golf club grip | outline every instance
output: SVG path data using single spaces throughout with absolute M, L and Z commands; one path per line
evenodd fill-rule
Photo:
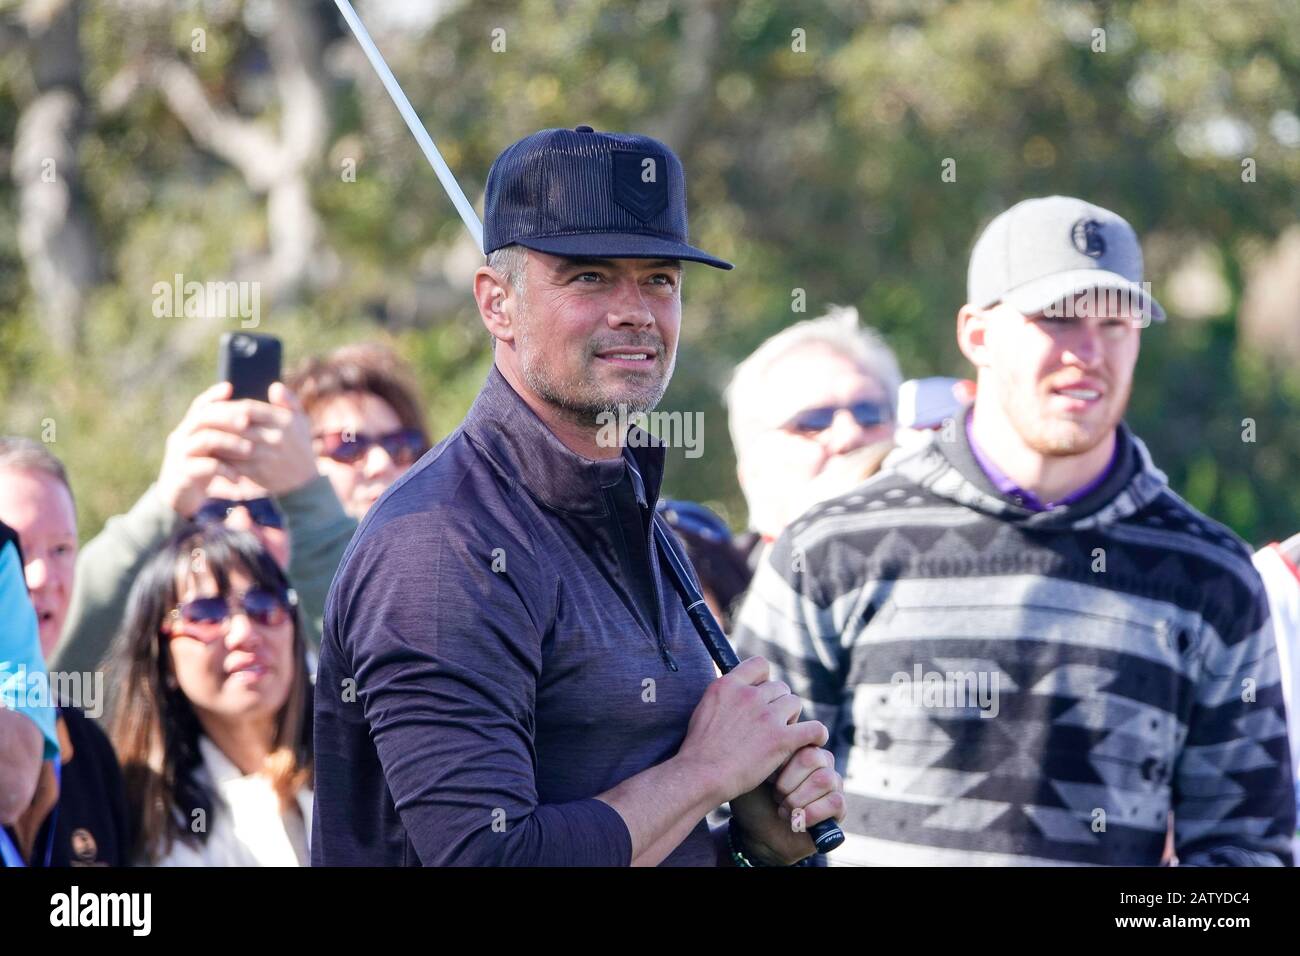
M 728 673 L 741 663 L 738 656 L 718 628 L 706 603 L 700 598 L 686 608 L 687 613 L 715 663 L 722 674 Z
M 685 568 L 678 565 L 680 560 L 667 535 L 672 532 L 661 528 L 656 514 L 654 529 L 665 554 L 671 577 L 696 630 L 722 675 L 728 673 L 741 662 L 714 618 L 704 599 L 693 586 Z M 818 854 L 827 854 L 845 841 L 844 833 L 836 821 L 832 818 L 818 823 L 807 829 Z

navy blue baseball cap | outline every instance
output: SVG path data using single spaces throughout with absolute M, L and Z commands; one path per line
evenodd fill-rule
M 559 256 L 610 258 L 660 258 L 696 261 L 725 270 L 733 265 L 688 244 L 685 178 L 681 162 L 669 147 L 650 137 L 634 134 L 596 132 L 588 125 L 572 129 L 546 129 L 533 134 L 504 149 L 489 170 L 485 197 L 484 246 L 487 253 L 512 244 Z

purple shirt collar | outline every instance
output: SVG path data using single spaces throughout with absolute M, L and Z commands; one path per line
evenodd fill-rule
M 976 461 L 996 488 L 1004 495 L 1014 499 L 1017 503 L 1032 511 L 1041 512 L 1077 502 L 1098 488 L 1110 474 L 1115 465 L 1119 451 L 1119 441 L 1117 436 L 1110 461 L 1097 478 L 1055 502 L 1043 502 L 1031 492 L 1021 488 L 986 455 L 976 442 L 973 431 L 973 412 L 966 417 L 965 426 L 969 446 Z

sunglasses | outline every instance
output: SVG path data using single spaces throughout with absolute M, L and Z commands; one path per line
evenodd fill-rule
M 252 623 L 265 627 L 275 627 L 289 621 L 292 610 L 297 604 L 296 592 L 290 589 L 282 593 L 260 588 L 253 588 L 233 599 L 223 596 L 203 597 L 179 604 L 170 611 L 164 621 L 163 634 L 173 638 L 183 636 L 209 643 L 226 635 L 234 614 L 243 613 Z
M 807 435 L 817 434 L 830 427 L 839 411 L 848 409 L 859 426 L 867 428 L 887 423 L 892 421 L 892 413 L 887 405 L 871 401 L 861 401 L 847 405 L 827 406 L 806 409 L 796 414 L 783 425 L 783 429 Z
M 412 464 L 426 452 L 429 446 L 423 433 L 416 429 L 403 429 L 391 433 L 375 436 L 360 433 L 332 432 L 315 436 L 319 444 L 319 453 L 341 463 L 352 464 L 359 462 L 368 454 L 371 448 L 377 445 L 383 448 L 396 465 L 405 466 Z
M 244 508 L 253 522 L 262 527 L 278 529 L 283 528 L 284 524 L 283 518 L 279 510 L 271 499 L 267 497 L 237 500 L 215 498 L 208 498 L 195 514 L 195 521 L 202 526 L 224 522 L 236 508 Z

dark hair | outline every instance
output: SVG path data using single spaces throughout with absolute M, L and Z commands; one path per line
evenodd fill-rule
M 282 571 L 252 535 L 217 524 L 203 526 L 187 523 L 177 530 L 145 566 L 131 589 L 125 621 L 114 645 L 109 665 L 117 692 L 110 734 L 123 769 L 136 853 L 152 861 L 168 854 L 176 838 L 193 845 L 207 841 L 208 827 L 197 833 L 189 826 L 196 809 L 211 817 L 216 795 L 209 781 L 197 773 L 203 762 L 198 746 L 202 729 L 195 711 L 176 681 L 160 628 L 180 599 L 177 580 L 183 567 L 211 575 L 222 595 L 227 593 L 233 571 L 246 573 L 258 587 L 286 594 L 290 586 Z M 311 697 L 302 624 L 293 608 L 295 674 L 288 699 L 277 716 L 275 735 L 265 769 L 284 806 L 311 777 Z
M 386 346 L 373 343 L 358 343 L 341 347 L 323 358 L 311 357 L 300 364 L 287 376 L 285 384 L 294 391 L 310 417 L 327 400 L 350 394 L 367 393 L 375 396 L 390 406 L 405 429 L 416 430 L 427 437 L 427 429 L 419 395 L 408 367 L 396 353 Z

